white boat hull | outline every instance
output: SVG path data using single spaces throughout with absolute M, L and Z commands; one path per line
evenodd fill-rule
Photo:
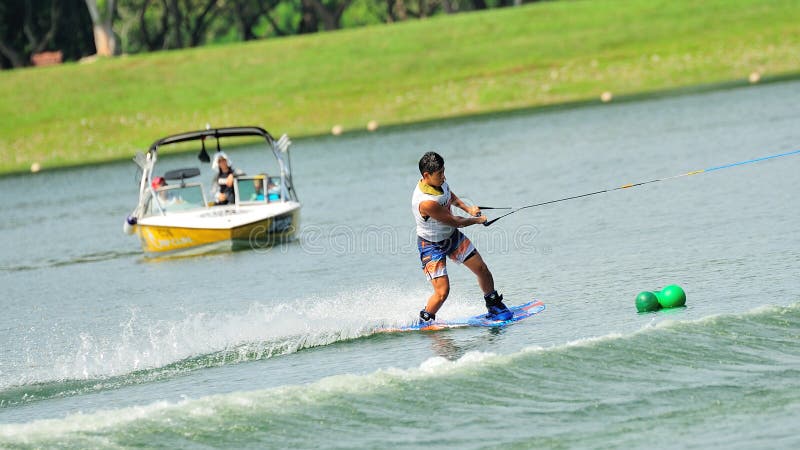
M 139 236 L 144 252 L 152 256 L 159 256 L 177 252 L 201 252 L 207 248 L 223 248 L 246 247 L 257 248 L 292 239 L 295 235 L 299 222 L 300 203 L 288 201 L 263 205 L 241 206 L 220 206 L 159 216 L 151 216 L 140 220 L 135 227 L 135 233 Z

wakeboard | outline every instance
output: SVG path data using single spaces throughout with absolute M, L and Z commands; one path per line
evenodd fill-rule
M 431 322 L 421 323 L 391 328 L 384 328 L 377 331 L 382 332 L 428 331 L 454 328 L 471 327 L 502 327 L 531 317 L 541 312 L 545 309 L 545 305 L 542 301 L 535 300 L 524 304 L 508 307 L 513 314 L 512 318 L 505 320 L 490 320 L 483 314 L 471 317 L 453 320 L 439 319 Z

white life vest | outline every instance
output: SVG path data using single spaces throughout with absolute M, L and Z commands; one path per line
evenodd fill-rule
M 419 210 L 420 203 L 426 201 L 434 201 L 438 203 L 449 210 L 451 205 L 452 197 L 448 184 L 444 182 L 441 187 L 444 193 L 437 195 L 424 192 L 420 189 L 420 183 L 417 183 L 412 196 L 412 211 L 416 221 L 416 231 L 418 236 L 429 241 L 436 242 L 444 240 L 450 237 L 456 228 L 452 226 L 445 224 L 431 217 L 424 218 Z

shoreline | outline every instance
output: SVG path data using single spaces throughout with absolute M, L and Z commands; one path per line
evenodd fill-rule
M 304 140 L 325 138 L 348 137 L 398 131 L 410 128 L 433 126 L 443 123 L 453 123 L 473 121 L 483 118 L 498 118 L 537 114 L 545 114 L 558 111 L 659 99 L 735 89 L 739 89 L 800 80 L 800 71 L 763 77 L 755 83 L 745 79 L 738 79 L 717 83 L 691 85 L 653 91 L 646 91 L 615 96 L 612 100 L 605 102 L 599 98 L 579 100 L 550 104 L 504 109 L 486 112 L 470 113 L 404 123 L 398 123 L 381 125 L 379 129 L 372 131 L 365 128 L 345 130 L 338 136 L 327 133 L 322 133 L 294 136 L 289 136 L 296 145 Z M 6 171 L 0 170 L 0 178 L 9 178 L 27 175 L 31 176 L 68 170 L 94 167 L 131 161 L 134 153 L 129 156 L 89 162 L 67 163 L 51 166 L 44 166 L 37 172 L 23 169 Z M 196 149 L 174 150 L 171 155 L 195 153 Z M 220 124 L 219 127 L 243 125 L 241 124 Z M 164 136 L 152 137 L 154 141 Z M 190 130 L 176 130 L 175 133 Z

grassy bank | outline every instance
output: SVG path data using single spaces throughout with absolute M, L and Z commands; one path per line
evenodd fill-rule
M 746 79 L 754 71 L 766 76 L 800 73 L 800 8 L 795 0 L 609 1 L 560 1 L 381 26 L 223 46 L 122 57 L 93 63 L 0 72 L 0 174 L 29 169 L 34 161 L 46 168 L 127 158 L 164 135 L 203 127 L 207 122 L 215 126 L 250 124 L 263 126 L 275 134 L 288 133 L 291 137 L 328 133 L 333 125 L 341 124 L 345 131 L 364 128 L 370 120 L 387 125 L 600 98 L 606 90 L 615 96 Z

